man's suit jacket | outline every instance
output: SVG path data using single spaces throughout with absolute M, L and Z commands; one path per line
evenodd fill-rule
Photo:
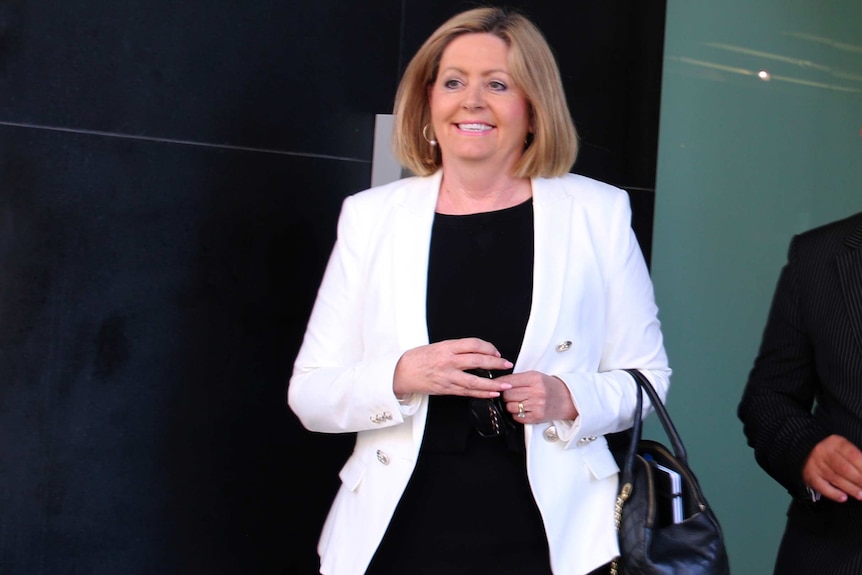
M 670 375 L 648 271 L 631 227 L 628 196 L 623 190 L 571 173 L 559 179 L 532 179 L 535 237 L 535 255 L 532 308 L 515 372 L 535 370 L 559 376 L 568 386 L 580 414 L 579 419 L 526 426 L 527 465 L 531 488 L 545 523 L 554 573 L 585 573 L 612 559 L 618 552 L 613 520 L 618 469 L 602 435 L 631 427 L 635 401 L 635 384 L 622 368 L 642 367 L 663 397 L 668 388 Z M 288 392 L 288 403 L 308 430 L 327 433 L 358 432 L 355 450 L 340 472 L 341 485 L 320 538 L 321 572 L 328 575 L 356 575 L 364 573 L 414 469 L 424 430 L 428 396 L 417 396 L 411 405 L 401 406 L 393 395 L 392 380 L 397 361 L 406 350 L 429 343 L 424 311 L 430 239 L 441 173 L 429 177 L 405 179 L 351 196 L 343 203 L 336 242 L 296 361 Z M 487 270 L 505 281 L 506 270 Z
M 744 425 L 744 432 L 759 464 L 795 498 L 789 513 L 790 523 L 821 536 L 845 523 L 841 516 L 852 514 L 857 525 L 862 519 L 859 505 L 853 502 L 841 505 L 824 500 L 813 504 L 802 480 L 802 469 L 814 446 L 833 433 L 843 436 L 862 447 L 862 248 L 862 213 L 796 235 L 790 243 L 787 261 L 779 278 L 759 351 L 738 408 L 738 414 Z M 802 539 L 794 538 L 794 545 L 782 545 L 782 554 L 812 555 Z M 832 570 L 821 561 L 817 573 L 837 573 L 846 571 Z M 796 572 L 805 572 L 794 559 Z M 856 536 L 862 533 L 862 523 Z

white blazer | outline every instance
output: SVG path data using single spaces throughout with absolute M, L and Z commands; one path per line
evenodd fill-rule
M 613 559 L 619 553 L 613 520 L 618 468 L 602 435 L 631 427 L 637 388 L 624 368 L 642 368 L 663 398 L 669 386 L 670 375 L 650 277 L 631 225 L 630 203 L 625 191 L 582 176 L 570 174 L 558 179 L 532 179 L 535 249 L 532 306 L 515 372 L 535 370 L 560 377 L 568 387 L 580 415 L 576 420 L 526 425 L 527 472 L 532 491 L 544 521 L 554 575 L 584 574 Z M 379 544 L 415 466 L 425 426 L 428 396 L 419 396 L 408 406 L 399 405 L 392 388 L 395 365 L 404 351 L 430 343 L 424 314 L 430 237 L 441 178 L 440 171 L 432 176 L 408 178 L 356 194 L 344 200 L 338 226 L 338 237 L 322 281 L 288 388 L 288 404 L 308 430 L 328 433 L 357 432 L 356 447 L 339 474 L 342 481 L 319 540 L 320 572 L 326 575 L 362 575 Z

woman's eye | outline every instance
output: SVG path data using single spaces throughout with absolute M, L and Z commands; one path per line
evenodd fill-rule
M 507 87 L 505 83 L 498 81 L 494 80 L 490 82 L 489 83 L 489 87 L 493 90 L 498 91 L 502 91 L 507 89 Z
M 451 89 L 456 88 L 461 85 L 460 81 L 455 79 L 450 79 L 445 81 L 444 80 L 443 86 L 448 89 Z

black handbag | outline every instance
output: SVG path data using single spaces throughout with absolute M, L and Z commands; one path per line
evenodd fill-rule
M 729 563 L 720 524 L 705 499 L 695 476 L 688 465 L 686 451 L 666 409 L 651 384 L 637 369 L 625 370 L 632 375 L 638 384 L 637 403 L 633 427 L 627 432 L 609 435 L 608 440 L 621 468 L 618 496 L 615 509 L 615 515 L 621 555 L 611 565 L 611 575 L 730 575 Z M 642 439 L 642 410 L 644 389 L 672 445 L 672 452 L 659 442 Z M 670 485 L 672 479 L 678 479 L 680 490 L 674 490 Z

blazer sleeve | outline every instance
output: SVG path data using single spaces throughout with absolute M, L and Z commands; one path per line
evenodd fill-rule
M 372 228 L 376 221 L 366 205 L 351 196 L 344 201 L 339 217 L 337 238 L 320 285 L 288 387 L 288 404 L 306 428 L 312 431 L 332 433 L 353 432 L 401 424 L 412 409 L 404 410 L 398 403 L 392 388 L 392 377 L 401 352 L 393 348 L 369 357 L 364 342 L 363 319 L 365 294 L 368 288 L 365 278 L 373 237 Z
M 637 239 L 631 226 L 631 210 L 627 194 L 622 190 L 614 196 L 609 213 L 600 216 L 604 225 L 597 225 L 593 244 L 596 249 L 596 259 L 601 265 L 602 293 L 594 303 L 602 308 L 603 325 L 591 327 L 585 338 L 601 335 L 597 370 L 557 374 L 567 383 L 580 416 L 573 422 L 556 422 L 562 438 L 567 440 L 585 436 L 597 436 L 620 431 L 632 427 L 636 401 L 636 382 L 622 369 L 639 368 L 651 382 L 664 402 L 669 389 L 671 372 L 665 350 L 652 281 Z M 644 416 L 652 411 L 649 400 L 644 398 Z
M 814 349 L 802 315 L 801 298 L 810 296 L 800 292 L 800 263 L 797 256 L 797 238 L 793 238 L 788 253 L 788 259 L 779 277 L 759 350 L 738 407 L 738 416 L 743 424 L 743 431 L 759 465 L 795 497 L 804 498 L 808 496 L 802 477 L 802 469 L 813 447 L 828 436 L 830 432 L 811 414 L 817 390 L 820 384 L 815 366 Z

